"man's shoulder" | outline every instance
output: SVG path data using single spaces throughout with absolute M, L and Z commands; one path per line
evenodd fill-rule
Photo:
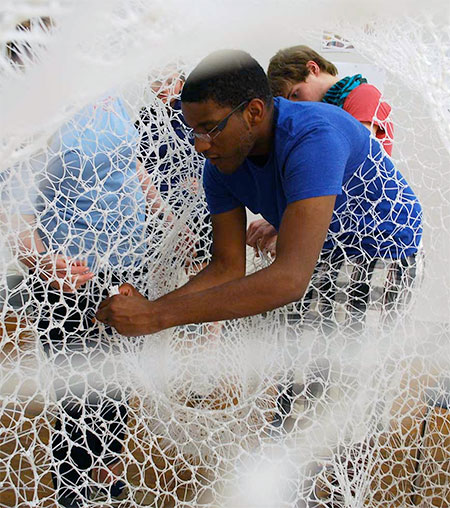
M 293 102 L 281 99 L 278 103 L 276 130 L 275 134 L 276 142 L 276 151 L 279 156 L 283 154 L 287 155 L 294 147 L 303 145 L 303 142 L 308 142 L 313 138 L 319 143 L 330 138 L 340 139 L 347 132 L 347 137 L 353 132 L 355 120 L 347 113 L 340 108 L 330 104 L 314 102 Z
M 317 128 L 319 126 L 335 126 L 341 122 L 345 122 L 352 121 L 342 109 L 330 104 L 319 102 L 294 102 L 281 98 L 276 98 L 275 101 L 277 120 L 276 128 L 296 136 L 301 133 Z
M 277 97 L 274 99 L 275 109 L 278 116 L 278 120 L 281 121 L 287 117 L 308 116 L 323 115 L 325 111 L 330 111 L 334 110 L 334 107 L 322 102 L 304 101 L 291 101 L 281 97 Z

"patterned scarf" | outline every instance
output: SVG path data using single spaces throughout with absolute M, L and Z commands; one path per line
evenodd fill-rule
M 347 97 L 350 93 L 353 90 L 363 83 L 367 83 L 367 79 L 363 78 L 361 74 L 358 74 L 353 76 L 348 76 L 342 79 L 336 83 L 327 91 L 322 100 L 324 102 L 335 105 L 342 108 Z

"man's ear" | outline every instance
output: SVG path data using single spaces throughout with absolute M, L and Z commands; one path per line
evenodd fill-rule
M 318 64 L 315 61 L 311 60 L 306 63 L 306 66 L 310 73 L 317 77 L 320 73 L 320 68 Z
M 251 126 L 257 125 L 262 122 L 267 107 L 266 107 L 265 103 L 261 99 L 255 98 L 250 101 L 247 107 L 244 111 L 244 116 L 245 114 L 247 120 Z

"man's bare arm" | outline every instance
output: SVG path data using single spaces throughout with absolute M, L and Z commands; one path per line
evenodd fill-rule
M 202 270 L 182 287 L 160 298 L 156 302 L 163 303 L 182 296 L 205 290 L 211 287 L 216 286 L 245 275 L 245 268 L 246 256 L 245 245 L 246 213 L 244 208 L 236 208 L 236 209 L 217 215 L 212 215 L 213 236 L 214 240 L 213 247 L 213 254 L 211 262 Z
M 237 318 L 256 314 L 276 308 L 296 300 L 302 297 L 308 285 L 324 242 L 331 219 L 336 196 L 325 196 L 295 202 L 288 206 L 283 217 L 278 238 L 276 259 L 272 265 L 249 276 L 240 278 L 197 292 L 181 295 L 168 301 L 149 302 L 135 291 L 128 292 L 129 296 L 121 295 L 115 296 L 101 304 L 97 318 L 112 325 L 123 335 L 137 335 L 153 333 L 163 329 L 182 324 L 215 321 Z
M 283 217 L 278 238 L 276 260 L 270 266 L 247 277 L 241 278 L 190 296 L 189 305 L 184 297 L 171 302 L 171 309 L 162 313 L 162 324 L 165 329 L 164 316 L 169 326 L 190 322 L 216 321 L 253 315 L 279 307 L 301 298 L 306 290 L 324 242 L 330 222 L 336 196 L 328 196 L 300 201 L 288 206 Z M 182 311 L 183 306 L 187 307 Z

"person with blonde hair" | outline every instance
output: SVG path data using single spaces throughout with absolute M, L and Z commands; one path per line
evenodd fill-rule
M 382 100 L 381 93 L 374 85 L 369 84 L 361 74 L 339 78 L 336 66 L 309 47 L 304 45 L 299 45 L 280 50 L 271 58 L 268 70 L 269 82 L 274 96 L 282 96 L 293 101 L 312 101 L 323 102 L 335 105 L 345 110 L 370 129 L 382 145 L 388 155 L 392 155 L 393 138 L 394 132 L 392 123 L 389 118 L 391 111 L 390 105 Z

